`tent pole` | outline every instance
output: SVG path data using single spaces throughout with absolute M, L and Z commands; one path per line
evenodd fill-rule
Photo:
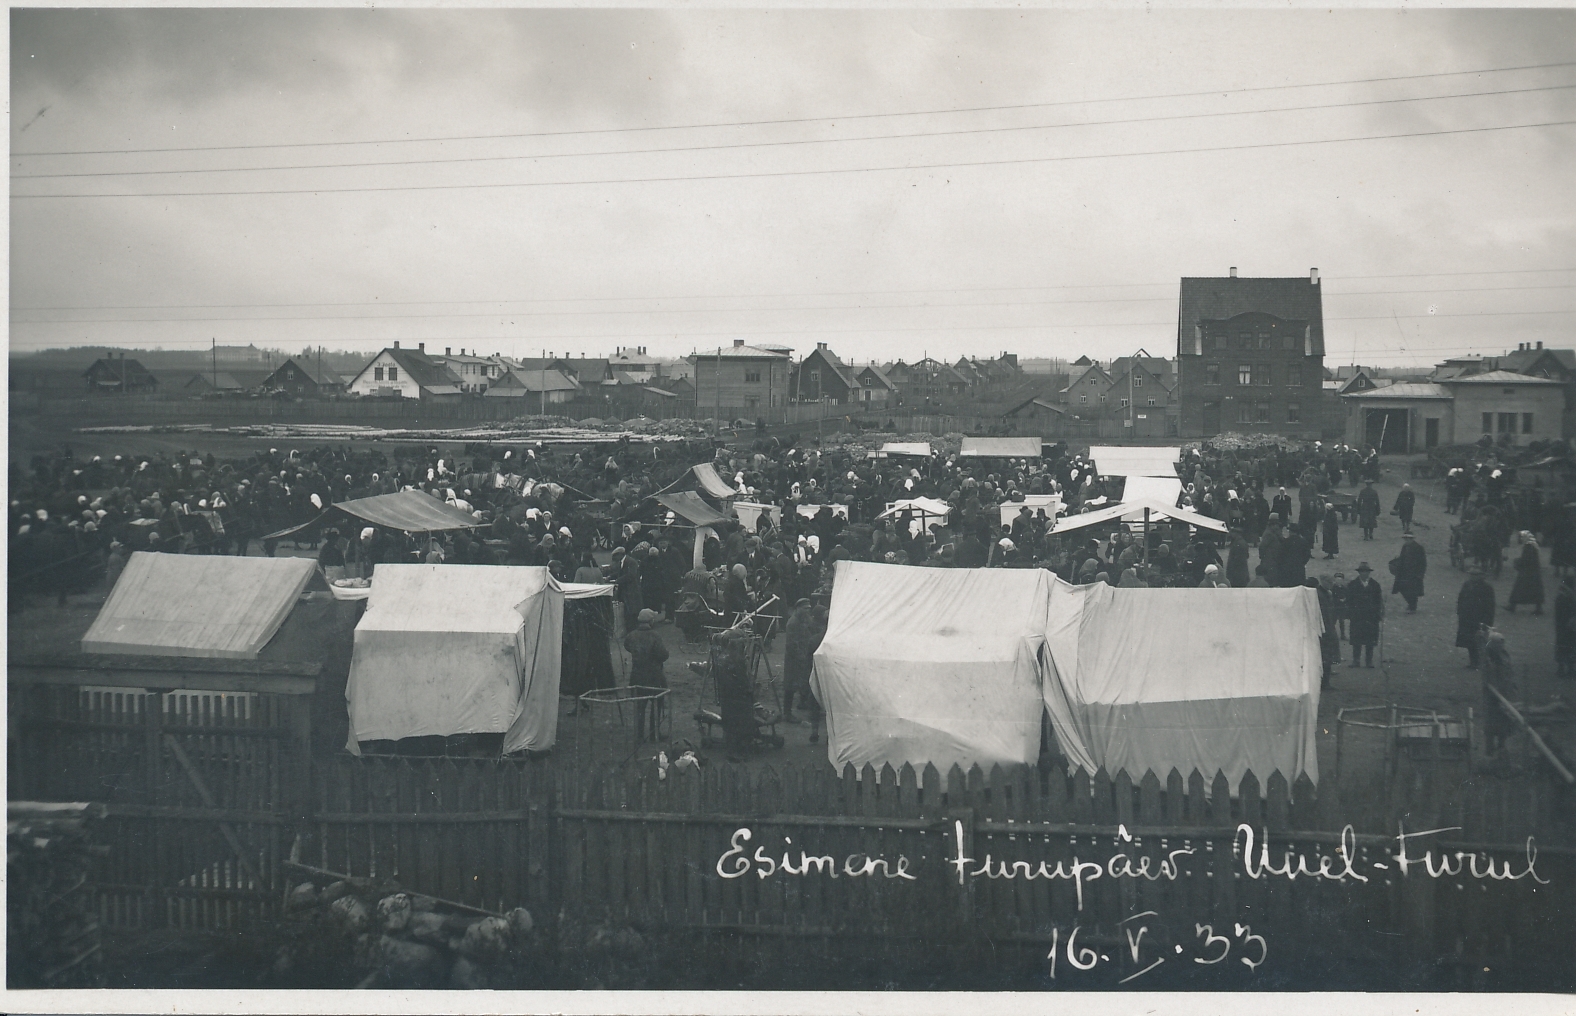
M 1147 506 L 1144 510 L 1144 517 L 1143 538 L 1144 542 L 1143 551 L 1143 562 L 1147 570 L 1149 562 L 1149 542 L 1148 538 L 1149 534 L 1150 510 Z

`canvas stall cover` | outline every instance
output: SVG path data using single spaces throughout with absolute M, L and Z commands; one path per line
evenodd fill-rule
M 739 492 L 725 482 L 710 463 L 700 463 L 691 468 L 698 489 L 706 495 L 717 499 L 726 500 L 737 496 Z
M 1196 527 L 1221 533 L 1228 533 L 1228 526 L 1218 520 L 1191 510 L 1179 508 L 1161 501 L 1150 499 L 1141 499 L 1134 501 L 1125 501 L 1120 504 L 1101 507 L 1086 513 L 1064 516 L 1058 520 L 1053 529 L 1054 533 L 1061 534 L 1072 530 L 1119 520 L 1128 521 L 1142 521 L 1146 507 L 1150 512 L 1151 521 L 1171 519 L 1187 523 Z
M 1322 627 L 1316 591 L 1308 589 L 1117 589 L 1103 583 L 1076 587 L 1056 579 L 1051 593 L 1047 638 L 1052 666 L 1045 682 L 1045 701 L 1060 747 L 1071 763 L 1089 771 L 1125 769 L 1135 782 L 1151 769 L 1163 783 L 1173 767 L 1186 776 L 1197 768 L 1208 780 L 1222 770 L 1234 787 L 1249 768 L 1262 783 L 1277 769 L 1291 783 L 1302 773 L 1318 781 L 1315 740 L 1322 661 L 1317 637 Z
M 670 510 L 678 517 L 695 526 L 717 526 L 727 524 L 731 520 L 719 513 L 694 493 L 685 491 L 657 495 L 655 499 L 663 506 Z
M 1159 501 L 1166 504 L 1175 505 L 1180 497 L 1183 487 L 1182 481 L 1175 476 L 1167 477 L 1132 475 L 1126 475 L 1123 500 L 1130 501 L 1145 499 Z
M 564 593 L 543 567 L 402 564 L 380 564 L 375 567 L 367 610 L 355 630 L 352 664 L 346 691 L 350 721 L 349 751 L 359 753 L 358 741 L 469 733 L 504 733 L 503 752 L 550 749 L 556 740 Z
M 1030 508 L 1032 515 L 1037 515 L 1038 509 L 1044 508 L 1047 516 L 1054 520 L 1061 510 L 1061 494 L 1025 494 L 1022 501 L 1004 501 L 999 505 L 1000 519 L 1002 525 L 1010 526 L 1012 521 L 1017 517 L 1021 508 L 1026 506 Z
M 826 505 L 816 505 L 800 504 L 795 509 L 797 514 L 806 518 L 815 518 L 823 508 L 829 508 L 834 516 L 848 519 L 848 505 L 834 503 Z
M 946 525 L 946 521 L 951 509 L 950 503 L 932 498 L 921 497 L 910 499 L 902 499 L 888 504 L 886 510 L 879 515 L 880 519 L 895 518 L 906 509 L 910 511 L 912 516 L 909 526 L 911 534 L 918 536 L 923 528 L 935 529 Z
M 1038 437 L 1010 437 L 1004 438 L 962 437 L 959 457 L 982 457 L 1038 459 L 1042 456 L 1043 444 L 1042 439 Z
M 332 505 L 316 518 L 306 523 L 268 534 L 265 539 L 283 538 L 324 524 L 329 518 L 343 512 L 367 523 L 390 529 L 415 533 L 447 531 L 479 527 L 485 524 L 471 515 L 419 490 L 408 489 L 397 492 L 340 502 Z
M 927 442 L 888 442 L 881 445 L 876 453 L 878 457 L 905 456 L 929 458 L 932 452 L 931 445 Z
M 131 558 L 81 644 L 83 652 L 209 658 L 256 659 L 289 615 L 316 569 L 311 559 L 188 555 L 136 552 Z
M 827 633 L 814 657 L 814 692 L 826 710 L 828 755 L 834 767 L 912 763 L 917 770 L 932 762 L 943 774 L 955 763 L 963 767 L 1036 762 L 1040 749 L 1042 659 L 1051 574 L 1043 569 L 929 569 L 846 561 L 837 562 Z
M 1175 466 L 1180 459 L 1180 448 L 1175 446 L 1146 447 L 1112 446 L 1091 446 L 1088 457 L 1094 464 L 1100 475 L 1123 476 L 1175 477 L 1177 473 Z
M 764 514 L 770 519 L 774 528 L 780 528 L 782 513 L 781 506 L 742 501 L 734 501 L 733 507 L 741 525 L 748 531 L 753 533 L 757 531 L 760 517 Z

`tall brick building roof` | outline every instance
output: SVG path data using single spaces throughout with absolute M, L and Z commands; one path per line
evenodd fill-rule
M 1200 321 L 1229 319 L 1245 313 L 1262 312 L 1284 320 L 1306 321 L 1312 326 L 1312 355 L 1322 356 L 1324 352 L 1321 287 L 1306 276 L 1283 278 L 1202 277 L 1182 279 L 1179 304 L 1178 350 L 1188 350 L 1192 346 L 1194 325 Z

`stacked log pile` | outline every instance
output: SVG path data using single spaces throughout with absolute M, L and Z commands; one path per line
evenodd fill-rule
M 540 944 L 531 914 L 521 907 L 502 914 L 490 913 L 421 894 L 402 891 L 397 885 L 320 873 L 296 883 L 288 892 L 284 908 L 296 931 L 278 952 L 273 971 L 276 981 L 322 984 L 320 967 L 352 968 L 358 988 L 512 988 L 529 986 L 539 962 Z
M 100 984 L 103 959 L 100 925 L 93 883 L 95 860 L 108 849 L 93 842 L 93 824 L 106 813 L 103 804 L 26 802 L 9 802 L 7 838 L 7 985 L 11 988 L 94 987 Z

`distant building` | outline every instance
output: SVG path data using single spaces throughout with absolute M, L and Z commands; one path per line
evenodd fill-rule
M 880 369 L 895 387 L 900 401 L 912 407 L 949 398 L 960 397 L 969 390 L 972 382 L 953 366 L 927 356 L 911 365 L 901 360 L 883 365 Z
M 728 418 L 764 418 L 775 415 L 773 411 L 786 405 L 791 394 L 789 383 L 789 355 L 779 351 L 746 345 L 742 339 L 735 339 L 730 347 L 721 347 L 715 352 L 698 352 L 687 359 L 694 370 L 695 404 L 701 416 L 710 410 Z
M 869 406 L 882 406 L 894 401 L 897 391 L 896 385 L 880 368 L 872 363 L 856 371 L 854 377 L 858 386 L 855 397 L 856 402 Z
M 609 358 L 611 366 L 615 373 L 621 373 L 637 380 L 636 383 L 644 383 L 663 376 L 663 361 L 647 354 L 646 347 L 620 347 L 613 356 Z
M 426 355 L 423 343 L 418 343 L 417 350 L 401 349 L 397 341 L 393 346 L 382 350 L 350 381 L 349 390 L 352 394 L 374 397 L 401 397 L 428 400 L 454 400 L 461 398 L 461 379 L 450 370 Z
M 545 404 L 550 405 L 572 401 L 581 390 L 581 386 L 572 378 L 559 370 L 510 370 L 491 382 L 484 392 L 485 398 L 525 398 L 524 410 L 528 411 L 545 397 Z
M 459 379 L 462 393 L 483 394 L 490 384 L 504 374 L 506 369 L 501 358 L 480 356 L 474 349 L 468 353 L 462 347 L 457 353 L 450 347 L 445 347 L 443 356 L 431 356 L 431 360 L 448 369 Z
M 1431 382 L 1402 382 L 1387 386 L 1352 392 L 1342 396 L 1345 440 L 1353 445 L 1374 446 L 1384 453 L 1400 454 L 1424 451 L 1442 445 L 1475 443 L 1486 435 L 1497 443 L 1517 445 L 1560 437 L 1564 418 L 1565 386 L 1557 380 L 1527 376 L 1501 369 Z
M 246 390 L 246 386 L 230 372 L 196 372 L 180 388 L 183 394 L 194 396 L 214 394 L 238 394 Z
M 1324 393 L 1322 301 L 1317 268 L 1304 278 L 1238 278 L 1234 267 L 1229 276 L 1181 279 L 1177 341 L 1177 384 L 1180 436 L 1209 437 L 1224 431 L 1277 434 L 1293 437 L 1317 437 L 1322 435 L 1327 397 Z
M 1112 382 L 1111 375 L 1097 362 L 1082 357 L 1072 366 L 1067 387 L 1061 392 L 1059 401 L 1074 415 L 1086 419 L 1093 419 L 1109 399 Z
M 333 371 L 318 368 L 314 362 L 305 358 L 292 358 L 287 359 L 263 381 L 263 387 L 284 391 L 298 398 L 318 398 L 345 392 L 347 385 L 345 379 Z
M 1177 436 L 1179 431 L 1179 408 L 1172 360 L 1140 354 L 1134 357 L 1121 357 L 1113 362 L 1109 373 L 1110 383 L 1101 411 L 1113 419 L 1123 435 L 1137 438 Z
M 102 394 L 152 393 L 157 391 L 160 382 L 138 360 L 126 358 L 122 353 L 119 357 L 104 357 L 95 361 L 83 374 L 88 390 Z
M 827 402 L 838 405 L 856 400 L 855 392 L 860 388 L 851 366 L 842 362 L 828 347 L 826 343 L 817 343 L 816 349 L 807 355 L 791 370 L 789 380 L 790 397 L 797 402 Z

